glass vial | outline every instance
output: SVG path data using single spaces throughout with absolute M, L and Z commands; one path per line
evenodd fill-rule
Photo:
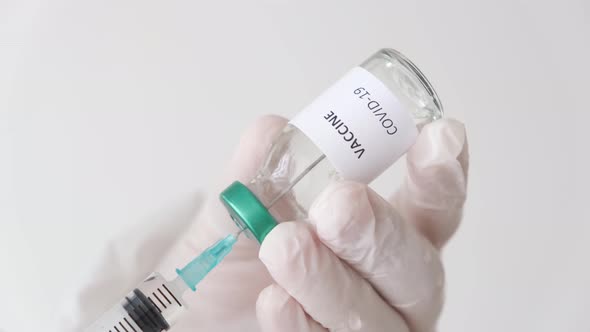
M 330 182 L 339 179 L 348 179 L 368 183 L 398 159 L 414 142 L 421 125 L 441 118 L 443 114 L 442 104 L 430 83 L 417 67 L 401 53 L 391 49 L 382 49 L 352 70 L 294 118 L 274 141 L 264 162 L 257 174 L 246 186 L 278 222 L 306 218 L 308 209 L 313 201 Z M 241 228 L 243 225 L 234 218 Z

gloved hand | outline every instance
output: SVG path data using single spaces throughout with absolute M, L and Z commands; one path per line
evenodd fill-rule
M 259 256 L 274 279 L 274 284 L 262 290 L 257 303 L 257 314 L 264 331 L 405 331 L 424 332 L 433 330 L 443 303 L 444 274 L 438 251 L 458 227 L 465 198 L 468 160 L 465 132 L 462 124 L 452 120 L 443 120 L 427 125 L 421 133 L 417 143 L 408 154 L 408 175 L 404 184 L 388 202 L 365 185 L 351 182 L 336 183 L 325 190 L 310 208 L 308 222 L 286 222 L 278 225 L 267 236 L 261 246 Z
M 224 261 L 199 284 L 196 292 L 185 297 L 191 310 L 174 328 L 175 332 L 200 330 L 249 331 L 348 331 L 408 331 L 419 332 L 432 330 L 442 307 L 444 277 L 438 251 L 455 231 L 459 223 L 466 192 L 467 164 L 467 144 L 463 125 L 453 120 L 440 120 L 424 127 L 407 157 L 408 175 L 403 186 L 388 202 L 364 185 L 350 182 L 337 183 L 325 190 L 311 207 L 309 220 L 282 223 L 269 233 L 262 245 L 242 237 Z M 119 254 L 112 249 L 106 257 L 108 262 L 100 264 L 102 276 L 80 288 L 77 308 L 85 315 L 78 327 L 97 315 L 152 270 L 161 272 L 169 279 L 175 278 L 174 269 L 182 266 L 215 241 L 237 230 L 216 195 L 235 179 L 245 183 L 253 177 L 263 160 L 272 140 L 286 124 L 286 120 L 274 115 L 259 119 L 244 135 L 228 170 L 197 218 L 186 231 L 178 229 L 179 235 L 165 257 L 151 256 L 151 262 L 139 249 Z M 98 296 L 111 280 L 116 280 L 123 293 L 102 303 L 97 303 Z M 141 248 L 153 246 L 154 234 L 144 236 L 146 243 Z M 141 265 L 131 258 L 141 254 Z M 156 243 L 161 249 L 165 243 Z
M 256 306 L 258 322 L 264 331 L 344 331 L 348 330 L 371 331 L 432 331 L 443 304 L 444 274 L 438 251 L 458 227 L 466 191 L 467 161 L 467 144 L 463 125 L 454 120 L 442 120 L 425 126 L 408 156 L 408 176 L 403 186 L 389 202 L 364 185 L 350 182 L 337 183 L 325 190 L 311 207 L 309 221 L 283 222 L 270 232 L 260 247 L 255 241 L 243 238 L 217 270 L 205 279 L 191 299 L 194 311 L 190 318 L 181 324 L 188 330 L 193 328 L 251 331 L 259 329 L 252 317 Z M 287 122 L 275 116 L 260 119 L 243 137 L 226 179 L 215 193 L 236 179 L 245 183 L 252 178 L 262 162 L 272 140 Z M 188 260 L 215 240 L 236 229 L 229 220 L 225 210 L 214 194 L 202 215 L 167 261 L 178 263 L 161 267 L 160 271 L 172 271 L 172 267 Z

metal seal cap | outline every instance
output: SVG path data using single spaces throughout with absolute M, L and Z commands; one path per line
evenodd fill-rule
M 236 180 L 220 194 L 220 199 L 228 211 L 231 217 L 240 229 L 247 229 L 253 237 L 257 239 L 259 243 L 262 243 L 267 234 L 277 225 L 277 222 L 258 198 L 243 184 Z

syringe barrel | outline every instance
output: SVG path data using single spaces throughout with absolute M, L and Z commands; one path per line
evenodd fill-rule
M 106 312 L 94 323 L 85 330 L 85 332 L 159 332 L 169 330 L 186 310 L 186 305 L 183 301 L 176 287 L 168 282 L 158 273 L 153 273 L 111 309 Z

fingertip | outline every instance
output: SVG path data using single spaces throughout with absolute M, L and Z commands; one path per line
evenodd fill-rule
M 271 130 L 274 128 L 280 129 L 285 126 L 288 121 L 287 119 L 281 116 L 272 114 L 268 114 L 259 117 L 255 119 L 251 126 L 247 129 L 242 138 L 247 138 L 252 135 L 259 137 L 261 132 L 264 135 L 265 130 Z
M 300 332 L 307 331 L 326 331 L 319 324 L 311 319 L 305 312 L 299 303 L 286 292 L 283 288 L 276 284 L 272 284 L 260 292 L 256 305 L 256 313 L 259 324 L 263 331 L 279 331 L 283 332 L 294 331 Z
M 415 145 L 409 150 L 407 155 L 408 175 L 403 187 L 393 197 L 391 201 L 404 218 L 414 223 L 423 235 L 427 237 L 437 248 L 441 248 L 455 232 L 461 220 L 463 205 L 465 201 L 467 192 L 468 152 L 467 137 L 464 124 L 454 119 L 441 119 L 425 126 L 419 136 Z
M 310 216 L 317 214 L 321 214 L 323 210 L 336 206 L 340 207 L 343 202 L 348 202 L 352 199 L 356 199 L 359 194 L 362 195 L 366 190 L 366 185 L 351 181 L 336 181 L 327 186 L 314 201 L 310 208 Z
M 241 137 L 238 146 L 230 163 L 230 167 L 228 177 L 232 180 L 248 181 L 253 177 L 263 161 L 273 141 L 285 126 L 289 120 L 277 115 L 265 115 L 256 119 L 245 131 Z
M 271 285 L 263 289 L 259 294 L 256 304 L 257 314 L 259 321 L 264 319 L 267 315 L 271 314 L 275 314 L 281 311 L 284 307 L 290 298 L 290 295 L 284 291 L 281 287 L 275 284 L 271 284 Z
M 319 237 L 331 247 L 337 245 L 341 242 L 346 243 L 353 240 L 349 236 L 362 237 L 361 231 L 366 223 L 371 222 L 374 218 L 372 208 L 368 198 L 368 187 L 364 184 L 348 181 L 341 181 L 331 185 L 319 195 L 309 210 L 310 221 L 316 228 Z
M 408 152 L 408 163 L 417 169 L 427 168 L 434 164 L 439 164 L 447 161 L 463 159 L 465 165 L 463 165 L 466 171 L 467 163 L 467 156 L 466 152 L 467 146 L 467 138 L 465 125 L 457 120 L 448 118 L 439 120 L 426 125 L 421 132 L 416 142 Z
M 314 237 L 306 224 L 298 222 L 284 222 L 277 225 L 265 238 L 261 245 L 259 253 L 259 258 L 267 268 L 271 275 L 279 282 L 292 273 L 294 268 L 307 266 L 309 253 L 314 247 Z

